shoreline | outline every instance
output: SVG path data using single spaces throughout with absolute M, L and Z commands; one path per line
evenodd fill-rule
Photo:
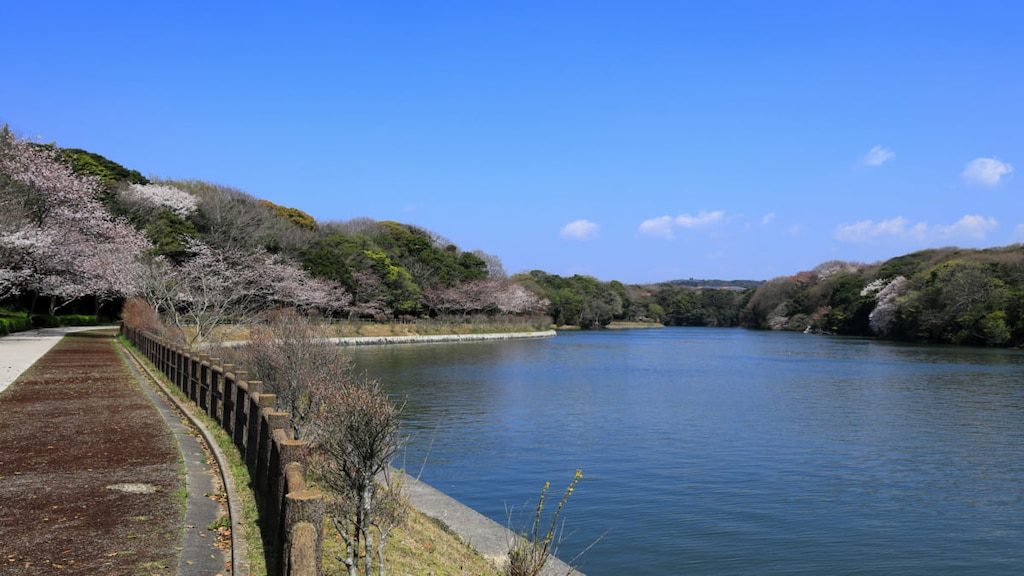
M 555 330 L 534 332 L 486 333 L 478 334 L 453 334 L 431 335 L 401 336 L 366 336 L 330 338 L 330 342 L 343 346 L 359 346 L 409 344 L 440 343 L 513 340 L 520 339 L 532 339 L 553 337 L 558 334 Z
M 506 527 L 465 505 L 437 489 L 415 478 L 406 476 L 407 481 L 403 487 L 411 505 L 427 516 L 443 524 L 446 528 L 460 537 L 472 548 L 498 566 L 504 564 L 509 545 L 513 540 L 519 537 Z M 555 556 L 550 556 L 541 572 L 541 576 L 584 576 L 584 574 Z

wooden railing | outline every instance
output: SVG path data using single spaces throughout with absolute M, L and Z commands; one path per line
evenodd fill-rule
M 304 442 L 290 439 L 288 432 L 288 413 L 275 410 L 275 395 L 261 393 L 261 382 L 246 380 L 246 373 L 205 354 L 200 354 L 143 331 L 122 326 L 121 332 L 166 378 L 203 412 L 218 423 L 232 440 L 252 474 L 257 498 L 261 503 L 261 528 L 271 534 L 280 572 L 284 576 L 322 576 L 322 529 L 324 509 L 323 494 L 308 488 L 305 475 Z

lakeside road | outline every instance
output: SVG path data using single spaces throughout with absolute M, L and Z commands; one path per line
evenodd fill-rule
M 109 328 L 116 328 L 116 326 L 90 326 L 86 327 L 66 327 L 46 328 L 14 333 L 0 338 L 0 391 L 1 393 L 23 373 L 57 344 L 65 335 L 76 332 Z
M 208 497 L 214 490 L 213 473 L 202 446 L 159 395 L 152 394 L 125 362 L 116 341 L 117 327 L 78 329 L 44 329 L 0 339 L 0 362 L 4 367 L 4 389 L 0 396 L 0 444 L 6 447 L 0 458 L 1 541 L 5 552 L 0 573 L 37 574 L 135 574 L 202 576 L 226 573 L 229 563 L 213 534 L 202 534 L 190 541 L 189 534 L 202 532 L 221 515 L 221 503 Z M 203 488 L 199 478 L 210 480 Z

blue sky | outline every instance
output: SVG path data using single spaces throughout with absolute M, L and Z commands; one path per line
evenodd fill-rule
M 534 269 L 637 283 L 683 278 L 765 279 L 794 273 L 833 259 L 873 262 L 931 246 L 989 247 L 1024 241 L 1024 129 L 1024 4 L 1006 1 L 714 2 L 658 1 L 436 1 L 396 2 L 13 2 L 5 6 L 0 79 L 0 119 L 25 136 L 96 152 L 150 176 L 211 180 L 309 213 L 321 221 L 366 217 L 421 225 L 467 249 L 498 255 L 510 273 Z

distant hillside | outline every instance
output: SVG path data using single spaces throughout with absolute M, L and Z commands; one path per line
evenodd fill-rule
M 871 265 L 832 261 L 820 265 L 813 270 L 774 279 L 761 285 L 751 297 L 743 312 L 742 324 L 752 328 L 817 332 L 843 335 L 878 336 L 906 341 L 1015 347 L 1024 346 L 1024 245 L 1016 244 L 1000 248 L 974 249 L 947 248 L 923 250 Z
M 32 309 L 38 299 L 46 300 L 50 312 L 75 309 L 80 303 L 118 301 L 141 293 L 158 309 L 175 314 L 192 306 L 213 310 L 213 298 L 220 298 L 218 315 L 229 317 L 233 309 L 292 306 L 352 317 L 373 318 L 451 314 L 529 314 L 543 312 L 541 300 L 508 280 L 498 258 L 480 251 L 466 251 L 436 233 L 408 224 L 359 218 L 343 222 L 319 222 L 303 211 L 256 198 L 242 190 L 198 180 L 150 179 L 95 152 L 27 141 L 4 127 L 0 130 L 0 286 L 0 304 L 17 304 Z M 191 287 L 180 284 L 198 275 L 207 275 Z M 238 285 L 242 291 L 233 297 L 225 293 Z
M 707 279 L 697 279 L 691 278 L 686 280 L 680 279 L 667 281 L 666 284 L 677 286 L 685 286 L 695 288 L 710 288 L 715 289 L 719 288 L 746 289 L 756 288 L 765 281 L 753 280 L 729 280 Z

